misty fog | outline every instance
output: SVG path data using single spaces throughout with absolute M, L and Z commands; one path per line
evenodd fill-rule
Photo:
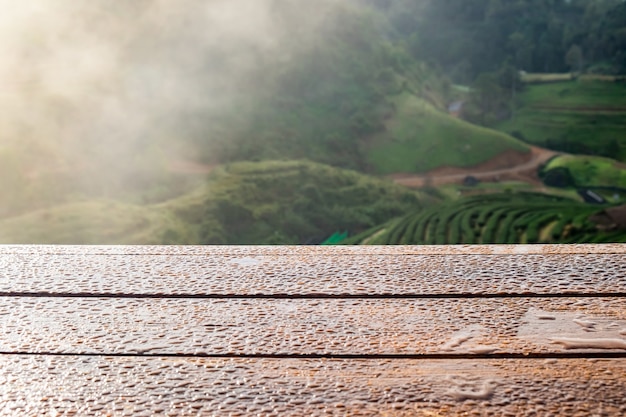
M 289 51 L 297 38 L 301 48 L 336 2 L 326 1 L 308 5 L 298 1 L 264 0 L 240 0 L 184 1 L 151 0 L 116 2 L 97 0 L 88 2 L 35 0 L 19 2 L 2 0 L 0 20 L 0 49 L 4 53 L 0 65 L 0 104 L 3 110 L 0 118 L 0 159 L 27 178 L 44 175 L 49 171 L 86 175 L 85 187 L 97 180 L 93 176 L 113 176 L 118 182 L 125 180 L 118 174 L 132 175 L 137 166 L 164 163 L 181 150 L 175 144 L 211 140 L 210 118 L 231 110 L 232 99 L 245 97 L 247 88 L 259 81 L 256 77 L 264 65 L 272 68 L 289 59 Z M 29 158 L 16 161 L 10 158 L 12 149 L 26 150 Z

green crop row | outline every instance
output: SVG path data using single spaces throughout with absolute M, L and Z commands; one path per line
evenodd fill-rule
M 377 242 L 388 244 L 468 244 L 480 243 L 485 244 L 545 243 L 602 242 L 626 240 L 626 232 L 622 231 L 603 232 L 588 218 L 591 214 L 601 211 L 604 207 L 584 204 L 563 198 L 530 193 L 520 194 L 499 194 L 471 197 L 409 215 L 391 224 Z

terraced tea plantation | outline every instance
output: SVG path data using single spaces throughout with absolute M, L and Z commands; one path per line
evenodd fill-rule
M 512 134 L 532 144 L 569 153 L 606 156 L 623 162 L 626 161 L 626 140 L 624 133 L 626 126 L 626 83 L 622 81 L 618 82 L 609 82 L 593 80 L 577 80 L 527 86 L 526 90 L 520 95 L 520 102 L 514 118 L 498 124 L 497 129 Z
M 607 207 L 586 204 L 563 198 L 540 194 L 520 193 L 518 194 L 497 194 L 472 197 L 435 207 L 394 220 L 343 241 L 342 244 L 480 244 L 557 243 L 577 243 L 626 242 L 626 230 L 599 230 L 598 226 L 588 218 L 592 215 L 601 212 Z

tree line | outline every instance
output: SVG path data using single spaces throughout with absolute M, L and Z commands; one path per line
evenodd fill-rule
M 426 61 L 441 68 L 456 82 L 470 85 L 480 74 L 499 71 L 505 64 L 527 72 L 560 72 L 585 70 L 598 73 L 613 74 L 626 72 L 626 2 L 619 0 L 365 0 L 388 15 L 396 36 L 406 39 L 410 50 L 416 58 Z

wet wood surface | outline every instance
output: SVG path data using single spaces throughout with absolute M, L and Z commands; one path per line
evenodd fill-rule
M 224 300 L 208 299 L 49 298 L 3 297 L 0 301 L 0 324 L 3 329 L 0 352 L 47 352 L 103 354 L 132 353 L 203 355 L 221 354 L 240 355 L 304 355 L 315 354 L 334 355 L 413 355 L 463 353 L 503 353 L 513 354 L 554 353 L 575 349 L 575 340 L 587 340 L 590 349 L 609 350 L 626 348 L 626 313 L 626 300 L 621 298 L 533 298 L 400 300 L 388 299 L 282 299 Z
M 626 245 L 502 245 L 496 246 L 400 247 L 300 247 L 0 246 L 0 415 L 199 415 L 626 415 Z

